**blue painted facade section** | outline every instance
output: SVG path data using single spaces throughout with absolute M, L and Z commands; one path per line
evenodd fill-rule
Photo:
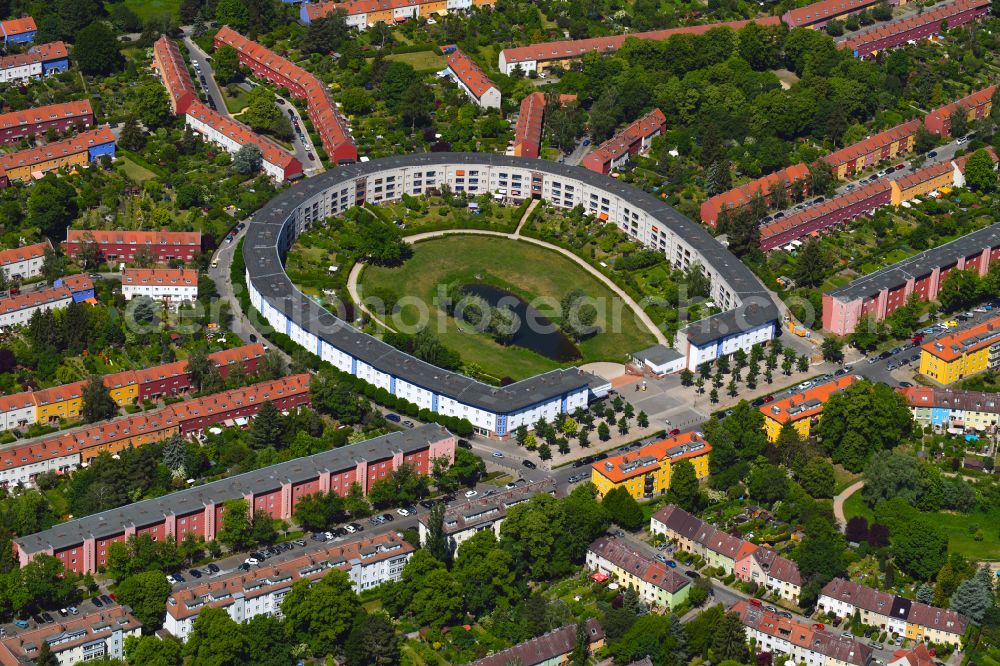
M 299 11 L 300 17 L 300 21 L 302 24 L 309 25 L 311 21 L 306 11 L 306 5 L 309 4 L 304 2 L 301 6 Z
M 351 374 L 356 376 L 357 374 L 357 359 L 352 357 L 351 362 Z
M 561 402 L 560 409 L 562 413 L 568 413 L 568 403 L 567 405 L 568 398 L 565 394 L 561 398 Z
M 82 302 L 91 299 L 96 298 L 95 294 L 95 290 L 92 288 L 86 290 L 72 293 L 72 297 L 75 302 Z
M 396 393 L 396 377 L 394 376 L 390 376 L 390 380 L 389 389 L 390 394 L 395 395 Z
M 43 74 L 47 75 L 56 72 L 67 71 L 70 65 L 69 60 L 65 58 L 48 61 L 42 61 L 42 68 Z
M 438 411 L 438 396 L 435 392 L 435 394 L 432 394 L 432 404 L 431 411 L 436 412 Z
M 322 358 L 322 339 L 321 339 L 317 337 L 317 342 L 316 355 L 321 358 Z
M 933 407 L 931 411 L 931 424 L 940 426 L 949 424 L 951 417 L 952 410 L 949 408 Z
M 115 150 L 116 146 L 114 141 L 106 143 L 95 145 L 88 148 L 88 157 L 89 161 L 95 161 L 102 155 L 108 155 L 112 160 L 115 156 Z
M 507 434 L 507 415 L 499 415 L 497 418 L 497 426 L 496 430 L 499 437 Z
M 287 320 L 286 321 L 286 335 L 291 336 L 291 320 L 289 319 Z
M 34 40 L 36 32 L 35 31 L 26 32 L 8 35 L 4 31 L 4 44 L 21 44 L 32 43 Z

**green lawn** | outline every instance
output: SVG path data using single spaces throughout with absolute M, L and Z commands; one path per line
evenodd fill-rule
M 227 107 L 230 113 L 237 113 L 249 105 L 249 92 L 239 87 L 235 87 L 236 95 L 231 95 L 227 85 L 226 87 L 219 87 L 222 93 Z
M 949 512 L 936 512 L 931 515 L 933 522 L 944 530 L 949 540 L 949 552 L 957 552 L 973 560 L 995 560 L 1000 552 L 1000 534 L 996 528 L 1000 521 L 1000 507 L 992 507 L 988 513 L 978 512 L 967 514 Z M 844 504 L 845 517 L 863 516 L 871 520 L 872 512 L 863 501 L 859 492 L 851 496 Z M 982 529 L 983 541 L 976 541 L 969 530 L 970 524 L 976 524 Z
M 155 178 L 157 176 L 153 172 L 137 164 L 125 156 L 120 158 L 122 169 L 127 177 L 137 183 L 141 184 L 148 180 Z
M 426 70 L 443 70 L 447 65 L 446 57 L 438 55 L 431 50 L 418 52 L 389 55 L 385 60 L 392 60 L 401 62 L 410 65 L 417 71 Z
M 143 22 L 151 18 L 165 14 L 169 14 L 174 17 L 179 19 L 179 14 L 180 0 L 125 0 L 125 5 L 139 16 Z
M 458 352 L 464 361 L 478 364 L 486 373 L 499 377 L 523 378 L 564 365 L 523 348 L 501 346 L 485 335 L 462 332 L 453 318 L 439 315 L 433 300 L 438 286 L 457 281 L 467 284 L 480 282 L 505 288 L 530 301 L 536 297 L 546 297 L 556 302 L 570 290 L 577 287 L 607 306 L 609 315 L 602 332 L 578 345 L 582 358 L 576 364 L 600 360 L 624 361 L 627 353 L 641 349 L 653 343 L 654 337 L 637 323 L 631 313 L 612 292 L 568 259 L 528 243 L 504 239 L 469 236 L 451 236 L 416 244 L 413 258 L 398 268 L 367 267 L 362 275 L 361 290 L 386 290 L 400 297 L 408 296 L 426 306 L 424 312 L 431 314 L 432 330 L 446 346 Z M 407 303 L 396 315 L 398 321 L 411 325 L 420 319 L 421 307 Z M 551 309 L 539 308 L 543 314 L 551 313 Z

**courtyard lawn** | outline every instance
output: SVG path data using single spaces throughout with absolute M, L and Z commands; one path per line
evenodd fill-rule
M 156 174 L 149 170 L 139 165 L 126 157 L 121 158 L 122 169 L 128 178 L 140 185 L 146 181 L 155 178 Z
M 996 559 L 996 555 L 1000 550 L 1000 534 L 994 527 L 1000 523 L 1000 507 L 991 507 L 988 512 L 961 513 L 941 511 L 927 514 L 935 524 L 941 527 L 949 539 L 949 552 L 957 552 L 972 560 L 988 561 Z M 860 491 L 851 496 L 845 503 L 844 510 L 847 519 L 860 515 L 872 520 L 872 512 L 863 501 Z M 969 528 L 973 524 L 982 528 L 983 541 L 976 541 Z
M 137 14 L 140 19 L 144 22 L 151 18 L 163 15 L 168 14 L 172 17 L 179 19 L 180 0 L 125 0 L 125 5 L 131 10 Z
M 398 61 L 409 65 L 419 72 L 423 70 L 433 70 L 438 71 L 444 69 L 447 65 L 446 57 L 438 55 L 431 50 L 409 53 L 395 54 L 387 56 L 385 60 Z
M 362 294 L 387 290 L 400 298 L 407 296 L 420 302 L 431 316 L 432 330 L 444 345 L 458 352 L 465 362 L 477 364 L 486 373 L 499 378 L 506 376 L 519 379 L 564 365 L 523 348 L 501 346 L 486 335 L 463 332 L 453 318 L 441 314 L 434 303 L 438 286 L 458 281 L 465 284 L 486 283 L 512 291 L 530 302 L 537 297 L 545 297 L 556 303 L 571 289 L 578 288 L 607 306 L 608 317 L 602 332 L 576 345 L 582 356 L 574 365 L 601 360 L 623 362 L 627 353 L 639 350 L 653 343 L 655 338 L 639 324 L 620 300 L 607 288 L 568 259 L 542 248 L 527 243 L 505 239 L 456 235 L 415 244 L 414 256 L 399 268 L 367 267 L 361 277 Z M 420 319 L 420 307 L 407 303 L 395 316 L 396 321 L 410 326 Z M 551 314 L 552 308 L 538 307 L 542 314 Z

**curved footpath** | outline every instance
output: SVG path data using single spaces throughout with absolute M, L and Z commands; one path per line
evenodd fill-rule
M 556 245 L 533 238 L 519 235 L 520 225 L 517 232 L 513 233 L 470 229 L 454 229 L 426 232 L 404 237 L 407 242 L 413 243 L 449 235 L 472 235 L 494 236 L 533 244 L 558 253 L 573 261 L 611 290 L 629 306 L 633 313 L 654 336 L 659 344 L 671 346 L 665 335 L 635 301 L 628 294 L 601 272 L 570 251 Z M 347 286 L 350 297 L 360 308 L 374 320 L 387 329 L 394 330 L 376 317 L 368 308 L 362 305 L 357 289 L 360 274 L 364 267 L 364 263 L 356 263 L 349 275 Z
M 849 497 L 863 488 L 865 484 L 864 480 L 860 480 L 849 486 L 833 498 L 833 509 L 834 515 L 842 531 L 846 529 L 847 520 L 844 511 L 844 504 Z

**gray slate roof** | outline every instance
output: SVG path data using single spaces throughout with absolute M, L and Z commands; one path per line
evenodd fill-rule
M 282 259 L 290 243 L 285 224 L 299 205 L 338 184 L 394 168 L 437 167 L 452 164 L 485 165 L 524 168 L 580 181 L 620 196 L 652 216 L 679 235 L 700 254 L 700 260 L 716 271 L 744 305 L 737 309 L 702 320 L 685 329 L 691 340 L 702 344 L 710 338 L 752 328 L 778 319 L 778 310 L 757 277 L 726 248 L 717 242 L 706 230 L 651 195 L 603 175 L 582 168 L 546 161 L 487 153 L 424 153 L 398 156 L 342 166 L 303 181 L 279 194 L 254 216 L 244 242 L 244 258 L 251 283 L 272 307 L 327 343 L 380 370 L 421 387 L 493 413 L 511 413 L 592 384 L 592 376 L 575 368 L 555 370 L 498 388 L 420 361 L 351 326 L 301 293 L 285 274 Z
M 950 242 L 920 253 L 853 281 L 828 293 L 833 297 L 844 302 L 875 296 L 883 290 L 888 290 L 901 286 L 910 278 L 918 279 L 929 274 L 936 268 L 954 264 L 958 259 L 979 254 L 985 247 L 1000 247 L 1000 223 L 998 223 L 958 238 Z
M 249 495 L 276 490 L 285 482 L 295 483 L 315 478 L 320 471 L 338 472 L 355 467 L 358 461 L 374 462 L 391 456 L 398 451 L 408 452 L 424 448 L 429 444 L 451 436 L 447 430 L 437 425 L 423 425 L 409 430 L 392 433 L 369 440 L 311 455 L 169 494 L 161 497 L 142 501 L 63 523 L 41 532 L 15 539 L 22 550 L 30 554 L 44 551 L 50 548 L 57 550 L 82 543 L 87 538 L 101 538 L 120 534 L 126 525 L 133 525 L 137 528 L 159 522 L 168 514 L 182 515 L 201 510 L 206 506 Z

